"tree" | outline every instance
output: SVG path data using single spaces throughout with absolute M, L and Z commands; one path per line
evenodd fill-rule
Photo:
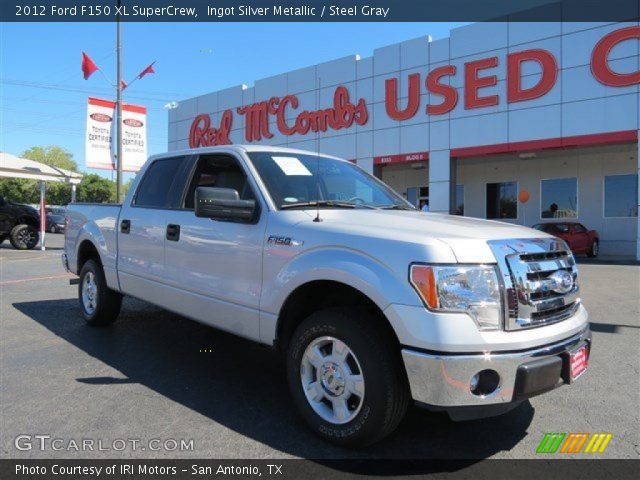
M 49 145 L 45 147 L 36 146 L 29 149 L 22 153 L 22 157 L 54 167 L 60 168 L 76 172 L 79 169 L 77 163 L 73 160 L 73 156 L 70 152 L 59 146 L 53 145 Z
M 106 202 L 115 201 L 116 192 L 115 183 L 96 174 L 88 174 L 83 177 L 81 182 L 77 187 L 77 201 L 82 202 L 104 203 Z

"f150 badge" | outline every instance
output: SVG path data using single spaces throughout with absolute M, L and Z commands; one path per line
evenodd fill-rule
M 268 237 L 267 243 L 270 245 L 287 246 L 302 246 L 304 242 L 295 240 L 290 237 L 272 235 Z

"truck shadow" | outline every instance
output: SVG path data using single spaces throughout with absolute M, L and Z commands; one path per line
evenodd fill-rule
M 511 449 L 525 436 L 535 411 L 528 401 L 502 417 L 459 423 L 451 422 L 446 415 L 412 407 L 398 430 L 381 442 L 363 450 L 348 450 L 335 447 L 317 438 L 297 416 L 290 400 L 279 356 L 270 349 L 199 324 L 134 299 L 126 299 L 119 320 L 108 328 L 94 328 L 87 326 L 79 315 L 76 299 L 13 303 L 15 308 L 66 341 L 122 373 L 126 378 L 103 377 L 75 378 L 88 386 L 127 383 L 138 383 L 201 414 L 215 422 L 286 454 L 313 460 L 328 467 L 351 471 L 367 468 L 367 462 L 334 462 L 330 459 L 386 459 L 384 468 L 373 467 L 377 474 L 420 473 L 446 468 L 422 462 L 388 462 L 395 459 L 469 459 L 471 463 Z

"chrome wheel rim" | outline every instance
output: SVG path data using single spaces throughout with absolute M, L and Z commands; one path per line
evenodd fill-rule
M 97 286 L 95 282 L 95 277 L 92 272 L 88 272 L 85 276 L 83 280 L 82 287 L 82 300 L 85 311 L 90 315 L 91 315 L 95 312 L 97 303 Z
M 598 242 L 594 242 L 592 246 L 592 253 L 595 257 L 598 253 L 598 249 L 599 247 Z
M 300 370 L 302 387 L 307 400 L 312 409 L 324 420 L 333 424 L 346 424 L 357 416 L 363 404 L 365 389 L 364 375 L 358 360 L 353 351 L 343 342 L 335 337 L 323 336 L 312 341 L 306 349 L 302 357 Z

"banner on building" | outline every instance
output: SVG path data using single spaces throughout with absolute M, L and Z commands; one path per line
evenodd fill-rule
M 116 111 L 116 102 L 97 98 L 89 97 L 87 112 L 87 126 L 85 144 L 85 157 L 87 167 L 91 168 L 112 170 L 116 170 L 116 160 L 114 154 L 115 147 L 113 138 L 116 133 L 113 128 Z M 146 108 L 142 106 L 124 104 L 122 111 L 122 143 L 123 171 L 138 172 L 147 159 Z
M 104 169 L 110 170 L 115 169 L 114 159 L 112 151 L 112 129 L 116 103 L 112 101 L 89 97 L 87 109 L 87 122 L 85 142 L 85 158 L 87 167 L 91 168 Z

